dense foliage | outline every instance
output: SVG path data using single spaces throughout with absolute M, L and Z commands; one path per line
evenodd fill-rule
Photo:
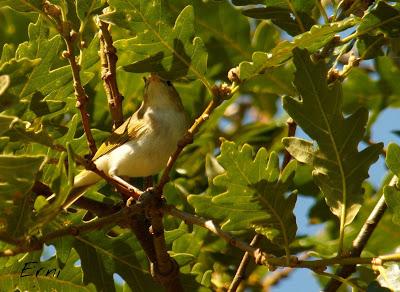
M 335 292 L 341 282 L 361 291 L 398 291 L 400 285 L 396 249 L 399 245 L 400 199 L 397 178 L 400 174 L 400 146 L 371 140 L 373 125 L 384 109 L 400 106 L 400 5 L 395 1 L 229 0 L 0 0 L 0 226 L 0 291 L 157 291 L 162 287 L 172 290 L 182 286 L 185 291 L 235 290 L 235 285 L 257 291 L 268 288 L 290 271 L 281 267 L 307 268 L 313 270 L 322 287 Z M 117 123 L 111 99 L 120 97 L 107 89 L 113 77 L 123 98 L 122 106 L 124 118 L 133 113 L 141 102 L 144 84 L 141 79 L 153 72 L 173 82 L 193 123 L 193 142 L 183 139 L 184 148 L 177 158 L 170 173 L 162 178 L 164 200 L 155 204 L 149 194 L 140 203 L 125 207 L 126 198 L 104 180 L 89 189 L 83 198 L 67 212 L 60 209 L 72 186 L 74 175 L 89 164 L 84 159 L 90 157 L 90 135 L 98 147 Z M 325 223 L 319 234 L 298 234 L 294 207 L 306 196 L 315 200 L 308 215 L 311 223 Z M 378 188 L 368 182 L 368 172 L 377 159 L 386 159 L 387 175 Z M 242 265 L 247 276 L 234 281 L 245 250 L 251 261 Z M 163 273 L 161 259 L 179 266 L 179 272 Z M 133 179 L 132 184 L 145 191 L 146 179 Z M 356 272 L 335 271 L 341 267 L 353 268 L 357 263 Z M 84 128 L 85 117 L 89 117 L 90 133 Z M 105 38 L 111 35 L 116 52 Z M 306 134 L 296 138 L 296 127 Z M 111 67 L 116 55 L 118 59 L 116 70 Z M 162 222 L 156 220 L 159 213 L 163 212 Z M 154 178 L 157 185 L 162 175 Z

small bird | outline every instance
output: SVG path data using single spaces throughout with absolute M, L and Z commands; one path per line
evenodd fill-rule
M 145 84 L 143 101 L 139 109 L 111 134 L 109 138 L 101 145 L 92 159 L 97 168 L 101 170 L 130 190 L 136 189 L 121 177 L 146 177 L 156 174 L 165 167 L 171 154 L 175 151 L 179 139 L 183 137 L 189 125 L 189 120 L 178 93 L 171 82 L 164 79 L 153 73 L 145 80 Z M 85 191 L 89 187 L 99 181 L 101 177 L 92 171 L 84 170 L 74 178 L 74 184 L 66 201 L 62 206 L 65 210 L 72 205 Z

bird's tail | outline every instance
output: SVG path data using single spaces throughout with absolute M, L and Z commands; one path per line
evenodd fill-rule
M 70 191 L 66 200 L 63 205 L 62 204 L 63 209 L 67 209 L 69 207 L 77 200 L 83 195 L 87 188 L 99 181 L 101 177 L 92 171 L 84 170 L 76 176 L 75 175 L 74 181 L 74 185 L 72 189 Z

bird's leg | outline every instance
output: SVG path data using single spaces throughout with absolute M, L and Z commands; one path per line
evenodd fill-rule
M 109 176 L 120 184 L 125 187 L 131 192 L 133 192 L 133 191 L 139 194 L 142 192 L 137 188 L 133 186 L 117 175 L 115 170 L 110 170 L 108 174 L 109 174 Z

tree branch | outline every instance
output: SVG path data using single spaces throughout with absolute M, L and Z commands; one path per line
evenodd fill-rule
M 179 267 L 176 261 L 169 256 L 167 249 L 165 239 L 164 230 L 164 226 L 162 221 L 163 215 L 162 210 L 159 206 L 150 208 L 151 231 L 150 231 L 152 235 L 155 249 L 156 259 L 157 259 L 156 264 L 152 266 L 152 273 L 156 280 L 157 280 L 165 287 L 167 291 L 184 291 L 179 277 L 180 273 L 179 271 Z
M 80 66 L 77 61 L 77 56 L 75 56 L 75 51 L 74 47 L 78 38 L 78 33 L 73 30 L 69 21 L 64 21 L 62 18 L 62 14 L 60 8 L 46 0 L 43 5 L 44 13 L 57 30 L 64 40 L 67 49 L 63 51 L 62 56 L 69 61 L 73 79 L 73 84 L 75 95 L 77 99 L 76 106 L 80 112 L 83 127 L 89 148 L 93 157 L 97 150 L 97 149 L 90 127 L 89 115 L 86 110 L 86 106 L 89 98 L 82 84 L 80 76 Z
M 120 94 L 116 78 L 116 65 L 118 58 L 116 54 L 116 49 L 113 45 L 113 41 L 109 31 L 109 25 L 102 21 L 97 18 L 97 24 L 100 30 L 99 32 L 100 46 L 99 54 L 101 62 L 102 67 L 101 72 L 101 77 L 103 81 L 104 88 L 107 96 L 109 109 L 113 122 L 113 130 L 119 127 L 123 122 L 123 117 L 122 104 L 123 96 Z
M 357 257 L 360 256 L 368 241 L 384 214 L 387 208 L 386 202 L 385 201 L 383 193 L 380 199 L 379 199 L 374 208 L 365 222 L 357 236 L 353 242 L 352 247 L 349 254 L 353 257 Z M 334 274 L 342 278 L 346 278 L 356 271 L 356 265 L 350 265 L 341 268 Z M 328 283 L 324 291 L 328 292 L 332 292 L 337 290 L 341 286 L 342 282 L 334 279 L 331 279 Z M 388 184 L 391 186 L 395 186 L 398 180 L 398 179 L 395 175 Z
M 77 99 L 76 106 L 80 111 L 82 123 L 85 134 L 89 148 L 91 152 L 91 156 L 94 156 L 97 150 L 97 149 L 90 127 L 89 115 L 86 108 L 89 98 L 82 84 L 80 76 L 80 67 L 77 62 L 74 53 L 74 43 L 77 37 L 75 32 L 71 29 L 69 22 L 63 22 L 63 29 L 60 33 L 62 37 L 63 37 L 67 47 L 67 50 L 63 52 L 63 57 L 69 60 L 71 68 L 74 84 L 73 84 L 75 95 Z
M 224 231 L 213 223 L 212 221 L 178 210 L 173 206 L 167 205 L 162 208 L 165 212 L 175 217 L 182 219 L 185 223 L 198 225 L 207 229 L 221 238 L 233 246 L 249 253 L 255 260 L 256 264 L 268 266 L 270 270 L 279 267 L 306 268 L 316 271 L 323 271 L 327 266 L 336 265 L 343 265 L 341 266 L 364 264 L 381 265 L 386 262 L 393 261 L 400 261 L 400 254 L 392 254 L 375 257 L 364 257 L 366 258 L 358 257 L 337 257 L 325 259 L 313 260 L 300 260 L 294 256 L 290 259 L 290 263 L 289 266 L 286 256 L 282 257 L 275 257 L 266 253 L 247 244 L 247 243 L 235 238 L 229 233 Z
M 285 267 L 285 268 L 276 271 L 268 275 L 262 282 L 263 291 L 270 291 L 270 288 L 275 285 L 280 281 L 285 278 L 289 276 L 290 273 L 294 271 L 294 268 L 289 267 Z M 299 256 L 300 261 L 301 260 L 305 260 L 309 257 L 307 253 L 305 253 Z
M 250 260 L 250 254 L 246 251 L 237 270 L 233 280 L 228 290 L 228 292 L 232 291 L 236 291 L 239 286 L 241 282 L 245 277 L 246 269 L 248 264 Z M 258 233 L 253 238 L 250 244 L 251 247 L 254 247 L 258 242 L 261 237 Z

